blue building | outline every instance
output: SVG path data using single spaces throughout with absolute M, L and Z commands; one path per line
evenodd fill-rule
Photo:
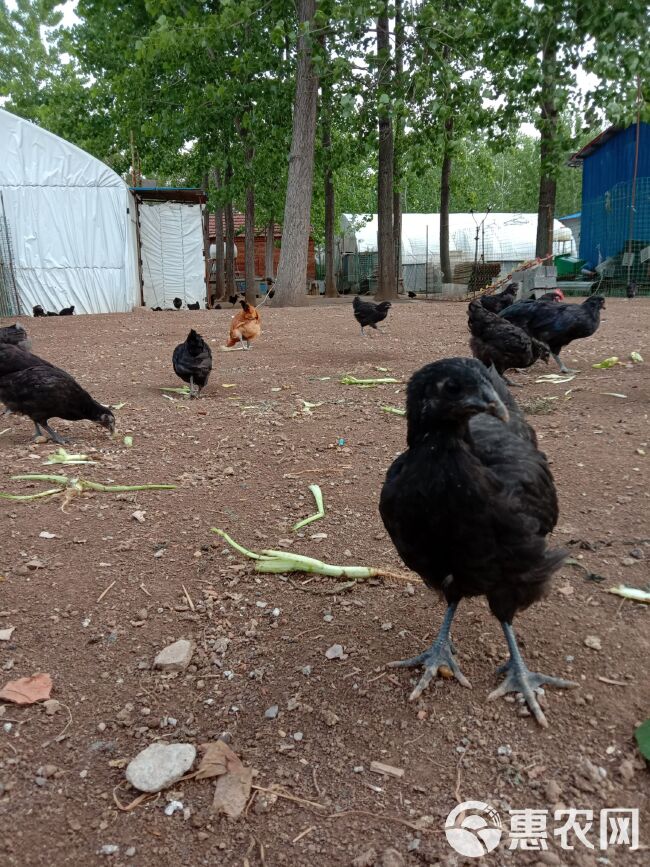
M 650 283 L 650 123 L 639 123 L 626 128 L 610 127 L 591 141 L 572 157 L 570 165 L 582 165 L 583 173 L 579 256 L 592 268 L 606 260 L 610 260 L 605 276 L 616 281 L 629 279 L 642 283 Z

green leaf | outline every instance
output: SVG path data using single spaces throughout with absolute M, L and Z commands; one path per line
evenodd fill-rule
M 640 752 L 646 760 L 650 761 L 650 719 L 648 719 L 640 725 L 635 731 L 635 736 Z

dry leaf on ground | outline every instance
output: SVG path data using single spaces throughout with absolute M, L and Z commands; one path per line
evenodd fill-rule
M 197 771 L 195 777 L 196 780 L 206 779 L 237 771 L 243 768 L 241 761 L 225 742 L 221 741 L 217 741 L 199 745 L 199 751 L 203 754 Z
M 0 700 L 8 701 L 20 705 L 29 705 L 40 701 L 49 699 L 53 684 L 50 674 L 45 673 L 39 673 L 31 677 L 21 678 L 17 680 L 8 682 L 0 692 Z
M 231 818 L 236 819 L 240 817 L 244 810 L 250 796 L 252 781 L 253 769 L 244 767 L 240 762 L 240 766 L 237 770 L 229 771 L 218 779 L 215 789 L 212 811 L 217 814 L 222 813 Z

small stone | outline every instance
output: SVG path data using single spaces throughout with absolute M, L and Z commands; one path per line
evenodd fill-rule
M 131 517 L 139 523 L 145 523 L 145 518 L 146 512 L 142 510 L 137 510 L 132 513 Z
M 548 803 L 552 805 L 556 804 L 560 800 L 561 794 L 561 788 L 555 780 L 549 780 L 546 785 L 545 790 L 545 796 Z
M 111 844 L 104 844 L 99 850 L 98 854 L 109 856 L 116 855 L 119 851 L 119 845 Z
M 326 726 L 331 727 L 335 726 L 341 719 L 330 709 L 324 709 L 322 713 L 322 717 L 324 721 Z
M 377 860 L 377 854 L 376 849 L 370 848 L 352 860 L 351 867 L 373 867 L 373 866 Z
M 268 719 L 274 719 L 278 716 L 279 710 L 279 705 L 274 705 L 266 709 L 264 716 Z
M 301 673 L 305 676 L 310 676 L 312 672 L 312 668 L 310 665 L 306 665 L 301 669 Z
M 382 632 L 383 631 L 388 631 L 392 630 L 393 626 L 391 622 L 386 622 L 381 625 Z
M 60 774 L 60 769 L 56 765 L 50 764 L 46 764 L 46 765 L 39 767 L 36 772 L 37 776 L 47 779 L 54 777 Z
M 622 761 L 619 767 L 619 772 L 621 776 L 625 782 L 630 782 L 633 778 L 635 774 L 635 769 L 633 763 L 627 759 Z
M 599 651 L 602 649 L 602 645 L 601 640 L 598 636 L 592 635 L 588 635 L 584 640 L 584 645 L 589 648 Z
M 253 810 L 257 814 L 261 814 L 269 812 L 276 803 L 279 796 L 271 792 L 263 793 L 261 791 L 255 799 Z
M 382 867 L 404 867 L 405 863 L 404 857 L 394 848 L 387 848 L 382 854 L 378 864 Z
M 46 568 L 46 564 L 38 558 L 31 558 L 26 564 L 27 569 L 34 571 L 35 570 Z
M 645 558 L 644 551 L 640 548 L 635 548 L 629 551 L 631 557 L 637 560 L 641 560 Z
M 302 741 L 304 736 L 302 732 L 298 731 L 293 734 L 293 739 L 298 742 Z
M 184 671 L 190 663 L 194 650 L 194 642 L 184 639 L 180 639 L 159 652 L 154 661 L 154 667 L 163 671 L 174 672 Z
M 333 644 L 325 653 L 326 658 L 331 660 L 336 659 L 346 659 L 348 655 L 344 653 L 343 645 L 338 644 Z
M 196 748 L 190 744 L 168 744 L 157 742 L 152 744 L 136 756 L 129 764 L 126 770 L 126 778 L 133 787 L 143 792 L 158 792 L 171 785 L 182 777 L 191 768 L 196 756 Z
M 125 856 L 128 857 L 132 857 L 134 856 L 136 852 L 136 848 L 133 846 L 129 846 L 125 851 Z
M 230 467 L 226 467 L 223 471 L 223 474 L 227 476 L 233 476 L 235 475 L 235 471 L 233 467 L 229 466 Z
M 632 566 L 636 564 L 636 559 L 632 557 L 624 557 L 621 561 L 622 565 L 627 566 Z
M 43 706 L 47 715 L 52 716 L 57 713 L 61 709 L 61 705 L 59 701 L 55 699 L 49 699 L 43 702 Z

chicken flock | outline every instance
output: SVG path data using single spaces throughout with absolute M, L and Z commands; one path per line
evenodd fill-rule
M 519 288 L 512 283 L 500 293 L 476 298 L 468 304 L 469 347 L 474 357 L 448 358 L 425 365 L 409 379 L 406 400 L 406 449 L 389 468 L 380 494 L 379 513 L 397 551 L 407 567 L 444 598 L 447 608 L 439 633 L 429 649 L 413 657 L 389 664 L 400 667 L 421 667 L 425 670 L 410 696 L 415 700 L 438 674 L 455 677 L 464 688 L 471 685 L 461 670 L 451 638 L 451 625 L 458 606 L 463 598 L 483 596 L 502 627 L 510 656 L 497 672 L 505 677 L 488 698 L 492 699 L 514 691 L 540 725 L 548 725 L 536 695 L 541 686 L 572 687 L 568 680 L 529 671 L 521 654 L 513 628 L 514 616 L 543 597 L 553 574 L 565 559 L 566 552 L 549 546 L 548 539 L 559 517 L 557 493 L 547 459 L 538 447 L 536 436 L 509 390 L 506 370 L 527 368 L 552 356 L 562 371 L 568 371 L 558 354 L 574 340 L 590 336 L 598 330 L 604 297 L 591 295 L 581 304 L 566 304 L 559 289 L 540 299 L 515 300 Z M 27 416 L 34 424 L 36 438 L 46 436 L 58 443 L 66 442 L 50 425 L 50 419 L 89 420 L 114 433 L 114 409 L 95 400 L 70 374 L 33 353 L 25 329 L 18 324 L 0 330 L 0 400 L 9 412 Z M 189 396 L 196 399 L 207 386 L 212 368 L 212 351 L 202 336 L 192 328 L 184 341 L 173 348 L 172 363 L 175 374 L 189 386 Z M 226 349 L 246 349 L 261 334 L 260 310 L 241 299 L 241 310 L 231 319 Z M 353 314 L 362 331 L 375 331 L 388 316 L 391 302 L 374 303 L 354 297 Z M 38 306 L 34 316 L 50 315 Z

